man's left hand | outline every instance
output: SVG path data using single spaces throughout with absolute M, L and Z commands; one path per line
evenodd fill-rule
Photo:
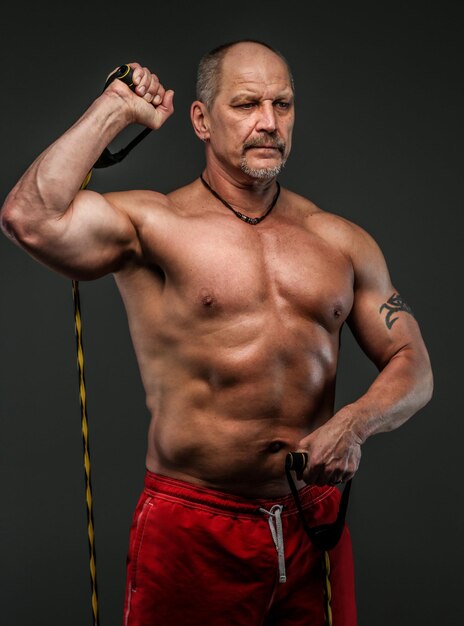
M 333 485 L 346 482 L 353 477 L 358 468 L 361 457 L 361 440 L 352 429 L 348 427 L 344 418 L 340 415 L 336 414 L 326 423 L 300 441 L 297 450 L 308 453 L 308 462 L 306 468 L 298 478 L 303 479 L 307 484 L 324 485 L 328 484 Z

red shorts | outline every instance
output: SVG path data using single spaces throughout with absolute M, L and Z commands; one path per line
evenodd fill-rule
M 292 495 L 269 500 L 248 499 L 147 472 L 144 490 L 137 505 L 130 534 L 124 616 L 124 626 L 268 626 L 282 624 L 288 626 L 324 626 L 324 586 L 320 551 L 315 549 L 303 529 Z M 353 561 L 349 532 L 345 526 L 340 542 L 330 553 L 333 626 L 356 626 Z M 341 493 L 334 487 L 305 486 L 299 493 L 310 526 L 335 521 Z

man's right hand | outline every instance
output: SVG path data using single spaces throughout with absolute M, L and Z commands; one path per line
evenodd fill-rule
M 134 70 L 132 79 L 135 86 L 135 91 L 131 90 L 125 83 L 119 80 L 113 80 L 105 90 L 105 95 L 117 94 L 126 102 L 129 108 L 130 122 L 143 125 L 153 130 L 159 129 L 174 111 L 173 103 L 174 91 L 165 89 L 156 75 L 147 68 L 142 66 L 138 63 L 127 64 Z M 108 77 L 118 69 L 114 69 Z

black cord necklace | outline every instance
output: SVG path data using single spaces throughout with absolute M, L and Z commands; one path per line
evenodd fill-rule
M 280 192 L 280 185 L 278 181 L 276 181 L 277 187 L 277 191 L 270 205 L 265 214 L 260 217 L 254 218 L 248 216 L 236 210 L 228 203 L 214 190 L 210 186 L 204 179 L 202 175 L 200 175 L 200 178 L 205 187 L 219 200 L 229 209 L 240 219 L 251 225 L 255 225 L 259 223 L 271 212 L 275 205 L 278 199 Z

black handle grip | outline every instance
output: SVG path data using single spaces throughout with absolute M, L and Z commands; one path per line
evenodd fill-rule
M 287 454 L 286 460 L 285 469 L 289 471 L 292 470 L 299 474 L 304 470 L 307 464 L 308 460 L 308 454 L 304 452 L 291 452 Z
M 96 168 L 106 168 L 122 161 L 133 148 L 146 136 L 151 132 L 151 128 L 145 128 L 124 148 L 115 153 L 111 153 L 109 149 L 106 147 L 93 167 Z M 103 91 L 115 80 L 118 79 L 125 83 L 134 92 L 136 86 L 132 82 L 133 70 L 128 64 L 124 64 L 109 76 L 105 84 Z
M 132 91 L 136 90 L 132 80 L 133 74 L 133 70 L 128 64 L 123 64 L 114 72 L 109 76 L 105 84 L 104 89 L 105 89 L 116 79 L 118 79 L 125 83 Z

